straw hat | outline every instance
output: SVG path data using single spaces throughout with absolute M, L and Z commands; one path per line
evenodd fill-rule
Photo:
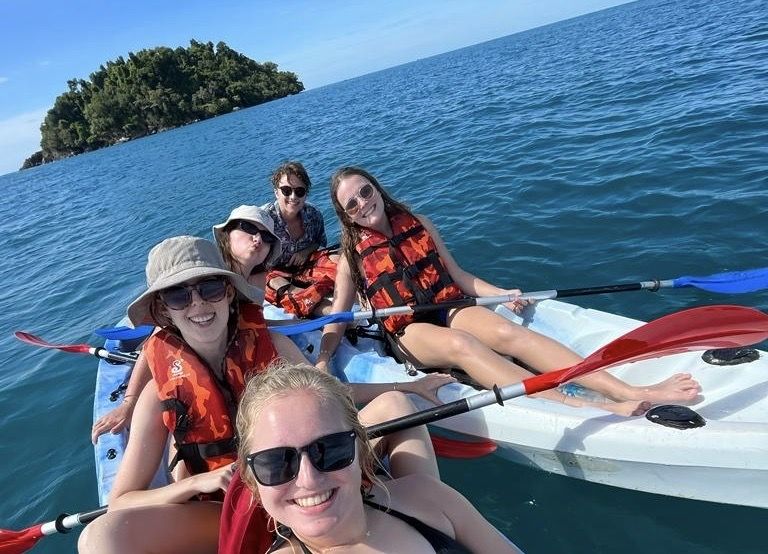
M 206 239 L 190 236 L 180 236 L 167 239 L 153 247 L 149 252 L 146 272 L 147 290 L 131 303 L 128 309 L 128 317 L 134 325 L 149 323 L 158 324 L 150 312 L 150 306 L 156 292 L 189 281 L 211 276 L 225 276 L 235 288 L 240 299 L 261 304 L 263 300 L 263 291 L 248 284 L 242 276 L 227 269 L 216 245 Z
M 274 261 L 278 259 L 282 252 L 282 247 L 280 239 L 274 234 L 274 222 L 271 216 L 266 209 L 251 205 L 241 205 L 233 210 L 225 222 L 213 226 L 212 230 L 215 239 L 220 247 L 225 234 L 224 230 L 229 223 L 236 220 L 243 220 L 260 225 L 266 229 L 275 239 L 268 256 L 264 263 L 266 267 L 272 267 Z

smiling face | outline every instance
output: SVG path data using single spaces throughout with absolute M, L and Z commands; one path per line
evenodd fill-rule
M 352 464 L 340 470 L 320 473 L 310 462 L 307 453 L 302 453 L 298 473 L 295 479 L 279 486 L 268 486 L 258 485 L 258 494 L 264 507 L 272 517 L 291 528 L 298 536 L 320 542 L 343 540 L 351 527 L 350 522 L 359 522 L 363 512 L 360 492 L 361 474 L 358 455 Z M 338 401 L 333 400 L 323 403 L 317 394 L 305 389 L 285 393 L 271 399 L 265 404 L 252 427 L 254 431 L 249 438 L 249 452 L 256 452 L 283 446 L 299 448 L 329 434 L 350 430 Z
M 264 262 L 269 255 L 271 249 L 271 245 L 265 242 L 261 234 L 255 235 L 242 230 L 237 225 L 229 231 L 229 246 L 231 255 L 244 269 L 246 273 L 250 273 L 249 268 L 252 268 Z M 258 229 L 268 232 L 264 226 L 258 223 L 252 222 Z
M 303 183 L 298 176 L 290 174 L 283 174 L 279 180 L 278 185 L 275 189 L 275 195 L 277 199 L 279 208 L 284 217 L 290 217 L 297 216 L 305 204 L 306 199 L 307 185 Z M 287 190 L 285 187 L 292 189 L 303 189 L 305 194 L 301 198 L 294 191 L 287 198 L 281 190 Z
M 217 301 L 207 301 L 201 298 L 199 291 L 194 288 L 188 289 L 191 296 L 191 301 L 187 306 L 181 309 L 171 309 L 160 300 L 164 313 L 178 330 L 186 343 L 196 351 L 206 351 L 226 341 L 230 302 L 234 299 L 235 291 L 228 283 L 225 296 Z M 196 285 L 200 280 L 184 282 L 181 286 Z
M 347 217 L 351 222 L 361 226 L 382 231 L 387 222 L 384 203 L 378 188 L 362 175 L 352 174 L 339 180 L 335 193 L 337 202 L 344 211 Z

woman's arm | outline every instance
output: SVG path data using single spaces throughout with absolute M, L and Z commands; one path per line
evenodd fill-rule
M 356 292 L 350 269 L 349 262 L 343 254 L 338 261 L 333 300 L 330 313 L 349 311 L 353 306 Z M 323 329 L 323 333 L 320 344 L 320 350 L 315 366 L 328 372 L 330 359 L 341 341 L 346 326 L 345 322 L 326 325 Z
M 101 417 L 93 424 L 91 436 L 92 443 L 96 444 L 99 436 L 107 432 L 117 434 L 129 425 L 132 415 L 140 394 L 152 376 L 144 352 L 141 351 L 131 373 L 125 393 L 123 401 L 120 405 Z
M 275 347 L 280 357 L 293 364 L 308 364 L 309 362 L 293 341 L 286 336 L 274 332 L 270 332 L 270 336 Z
M 141 393 L 132 418 L 131 434 L 110 495 L 109 510 L 144 505 L 182 503 L 198 494 L 215 492 L 220 489 L 225 490 L 233 471 L 229 466 L 210 472 L 186 478 L 161 488 L 147 490 L 162 460 L 164 451 L 167 447 L 168 432 L 163 423 L 160 403 L 158 399 L 154 380 L 150 380 Z
M 517 295 L 522 292 L 518 289 L 503 289 L 485 281 L 461 268 L 455 260 L 447 248 L 439 233 L 429 219 L 424 216 L 418 215 L 417 217 L 434 240 L 439 254 L 443 261 L 451 277 L 466 295 L 474 297 L 509 295 Z M 529 300 L 515 300 L 505 305 L 515 311 L 519 311 L 532 302 Z
M 355 403 L 366 403 L 381 394 L 391 391 L 396 391 L 416 394 L 437 405 L 442 404 L 437 395 L 438 389 L 442 386 L 456 381 L 455 378 L 445 373 L 438 372 L 429 374 L 417 380 L 411 381 L 380 383 L 349 383 Z
M 459 266 L 447 248 L 438 231 L 428 218 L 419 214 L 417 217 L 431 236 L 436 244 L 438 252 L 452 278 L 465 294 L 476 297 L 483 296 L 492 296 L 505 294 L 507 291 L 489 283 L 470 273 Z
M 410 476 L 398 479 L 387 485 L 391 492 L 394 508 L 417 518 L 430 525 L 446 532 L 445 525 L 449 524 L 453 529 L 455 539 L 472 552 L 481 553 L 522 554 L 521 550 L 508 540 L 480 514 L 476 508 L 459 492 L 435 478 L 426 475 Z

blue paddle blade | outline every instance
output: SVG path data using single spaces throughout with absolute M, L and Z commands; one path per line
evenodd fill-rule
M 684 276 L 673 280 L 673 287 L 676 288 L 690 286 L 711 292 L 724 293 L 746 293 L 758 291 L 768 288 L 768 267 L 750 270 L 721 273 L 703 277 L 691 276 Z
M 106 339 L 113 340 L 130 340 L 144 338 L 150 335 L 154 328 L 152 325 L 142 325 L 135 328 L 125 326 L 109 327 L 97 329 L 93 332 L 98 335 Z
M 354 312 L 338 312 L 340 313 L 331 314 L 314 319 L 301 321 L 294 324 L 281 325 L 270 327 L 270 331 L 287 336 L 295 335 L 320 329 L 327 324 L 336 323 L 354 322 Z

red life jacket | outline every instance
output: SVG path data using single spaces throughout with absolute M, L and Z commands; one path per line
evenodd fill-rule
M 223 378 L 219 378 L 180 337 L 166 330 L 161 330 L 148 339 L 145 350 L 150 368 L 158 390 L 158 395 L 163 407 L 163 422 L 176 440 L 177 460 L 184 460 L 190 474 L 197 474 L 221 467 L 236 460 L 235 413 L 248 376 L 263 371 L 278 355 L 269 335 L 261 306 L 243 302 L 239 307 L 240 312 L 237 328 L 230 342 L 222 365 Z
M 310 317 L 315 307 L 325 298 L 332 295 L 334 290 L 337 262 L 330 258 L 331 254 L 328 250 L 320 250 L 313 253 L 303 266 L 292 271 L 274 268 L 269 271 L 266 278 L 265 299 L 274 305 L 282 307 L 286 312 L 294 314 L 300 317 Z M 289 281 L 288 285 L 276 289 L 269 284 L 274 277 L 283 277 Z
M 374 309 L 396 306 L 428 304 L 456 299 L 463 296 L 461 289 L 455 284 L 439 255 L 434 241 L 419 220 L 409 213 L 400 212 L 389 217 L 393 235 L 390 239 L 380 233 L 370 229 L 363 229 L 356 251 L 360 257 L 366 284 L 365 294 Z M 384 317 L 382 323 L 387 331 L 395 333 L 415 320 L 412 314 Z

